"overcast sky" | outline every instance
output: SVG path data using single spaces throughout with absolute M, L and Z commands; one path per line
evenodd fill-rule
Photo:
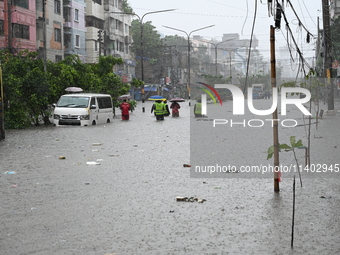
M 174 0 L 170 1 L 156 0 L 127 0 L 135 13 L 141 17 L 147 12 L 171 9 L 176 9 L 175 11 L 145 15 L 142 22 L 151 21 L 159 33 L 165 35 L 178 35 L 186 37 L 185 33 L 162 27 L 167 26 L 182 30 L 188 33 L 194 30 L 202 28 L 211 25 L 215 26 L 190 34 L 193 35 L 200 35 L 208 39 L 212 39 L 221 40 L 223 34 L 232 33 L 238 33 L 241 39 L 250 39 L 252 25 L 254 20 L 255 0 Z M 320 18 L 320 28 L 322 28 L 322 0 L 311 0 L 307 1 L 299 0 L 290 0 L 299 18 L 308 30 L 317 38 L 317 22 L 319 16 Z M 264 56 L 269 56 L 270 30 L 270 25 L 274 25 L 274 18 L 268 16 L 268 11 L 267 0 L 257 0 L 257 17 L 255 21 L 254 35 L 259 39 L 259 48 L 263 53 Z M 305 56 L 309 57 L 314 55 L 314 44 L 315 40 L 311 40 L 310 44 L 305 43 L 306 36 L 306 32 L 300 33 L 301 29 L 297 26 L 298 22 L 292 9 L 285 4 L 285 11 L 288 18 L 289 25 L 294 33 L 295 38 Z M 281 30 L 275 33 L 277 48 L 287 44 L 284 39 L 286 31 L 283 19 L 281 25 Z

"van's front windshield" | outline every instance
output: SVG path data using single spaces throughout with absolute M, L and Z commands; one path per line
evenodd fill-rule
M 57 104 L 57 107 L 62 107 L 79 108 L 84 108 L 88 107 L 89 103 L 89 97 L 69 96 L 64 96 L 62 97 L 61 97 Z

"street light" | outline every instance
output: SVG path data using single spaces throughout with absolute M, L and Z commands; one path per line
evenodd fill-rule
M 141 18 L 137 13 L 118 12 L 109 12 L 112 13 L 119 14 L 132 15 L 136 16 L 138 18 L 140 25 L 140 35 L 141 57 L 141 79 L 144 83 L 144 65 L 143 63 L 144 59 L 144 55 L 143 36 L 143 18 L 147 15 L 156 13 L 167 12 L 177 10 L 175 9 L 169 9 L 165 10 L 155 11 L 145 13 Z M 145 103 L 144 92 L 144 85 L 143 83 L 141 87 L 142 95 L 141 93 L 142 99 L 142 112 L 145 112 L 144 101 Z
M 231 62 L 232 58 L 231 60 L 231 54 L 233 51 L 237 51 L 240 47 L 239 48 L 231 49 L 232 50 L 225 49 L 223 49 L 229 53 L 229 61 L 230 63 L 229 62 L 230 79 L 232 79 L 232 75 Z
M 189 105 L 190 107 L 190 67 L 191 69 L 190 64 L 190 35 L 194 32 L 198 31 L 215 26 L 216 25 L 212 25 L 204 27 L 191 31 L 190 33 L 188 33 L 186 31 L 171 27 L 167 26 L 162 26 L 164 27 L 175 30 L 182 32 L 186 34 L 188 39 L 188 73 L 188 80 L 187 85 L 188 89 Z
M 220 44 L 233 40 L 238 39 L 236 38 L 232 38 L 234 39 L 230 39 L 228 40 L 222 41 L 216 44 L 211 42 L 198 40 L 196 41 L 199 41 L 207 43 L 214 45 L 215 49 L 215 76 L 217 76 L 217 46 Z

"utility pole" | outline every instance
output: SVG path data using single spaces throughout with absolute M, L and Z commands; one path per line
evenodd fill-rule
M 4 119 L 4 96 L 3 89 L 2 72 L 2 65 L 0 61 L 0 141 L 5 139 Z
M 332 80 L 331 81 L 332 75 L 332 58 L 331 51 L 332 51 L 330 27 L 330 19 L 329 4 L 329 0 L 322 0 L 323 22 L 323 27 L 325 52 L 324 57 L 325 57 L 324 62 L 324 66 L 326 81 L 327 81 L 329 94 L 328 95 L 328 110 L 330 111 L 334 111 L 334 86 Z
M 8 20 L 7 18 L 8 30 L 8 48 L 11 54 L 12 52 L 13 54 L 12 49 L 13 49 L 12 44 L 12 29 L 11 14 L 12 10 L 11 12 L 11 0 L 7 0 L 7 16 Z
M 99 56 L 101 56 L 101 50 L 102 46 L 101 48 L 102 44 L 102 30 L 98 30 L 98 42 L 99 46 L 98 44 L 99 50 Z
M 46 72 L 47 53 L 47 43 L 46 26 L 46 0 L 43 0 L 43 46 L 44 44 L 43 51 L 43 56 L 44 68 L 44 72 Z
M 188 69 L 187 84 L 188 96 L 189 102 L 189 106 L 191 105 L 190 94 L 191 93 L 190 90 L 191 89 L 190 86 L 191 82 L 190 79 L 191 75 L 190 68 L 191 70 L 190 57 L 191 59 L 190 54 L 190 35 L 194 32 L 196 32 L 205 29 L 215 26 L 216 25 L 212 25 L 204 27 L 192 31 L 189 33 L 186 32 L 186 31 L 171 27 L 167 26 L 162 26 L 164 27 L 178 31 L 185 33 L 187 35 L 188 49 L 188 55 L 187 53 L 188 59 Z
M 104 47 L 103 52 L 104 50 L 104 56 L 107 56 L 107 39 L 106 30 L 103 30 L 103 41 Z
M 278 117 L 277 108 L 276 108 L 272 115 L 273 115 L 273 130 L 274 152 L 274 189 L 275 193 L 280 191 L 279 186 L 279 148 L 278 127 Z M 276 88 L 276 67 L 275 46 L 275 27 L 271 26 L 270 27 L 270 51 L 271 73 L 271 82 L 272 88 Z M 250 96 L 252 95 L 247 95 Z

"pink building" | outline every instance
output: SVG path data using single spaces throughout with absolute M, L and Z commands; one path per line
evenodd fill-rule
M 35 0 L 0 0 L 0 10 L 4 10 L 0 14 L 0 49 L 10 49 L 14 53 L 18 52 L 25 49 L 36 51 L 36 7 Z

